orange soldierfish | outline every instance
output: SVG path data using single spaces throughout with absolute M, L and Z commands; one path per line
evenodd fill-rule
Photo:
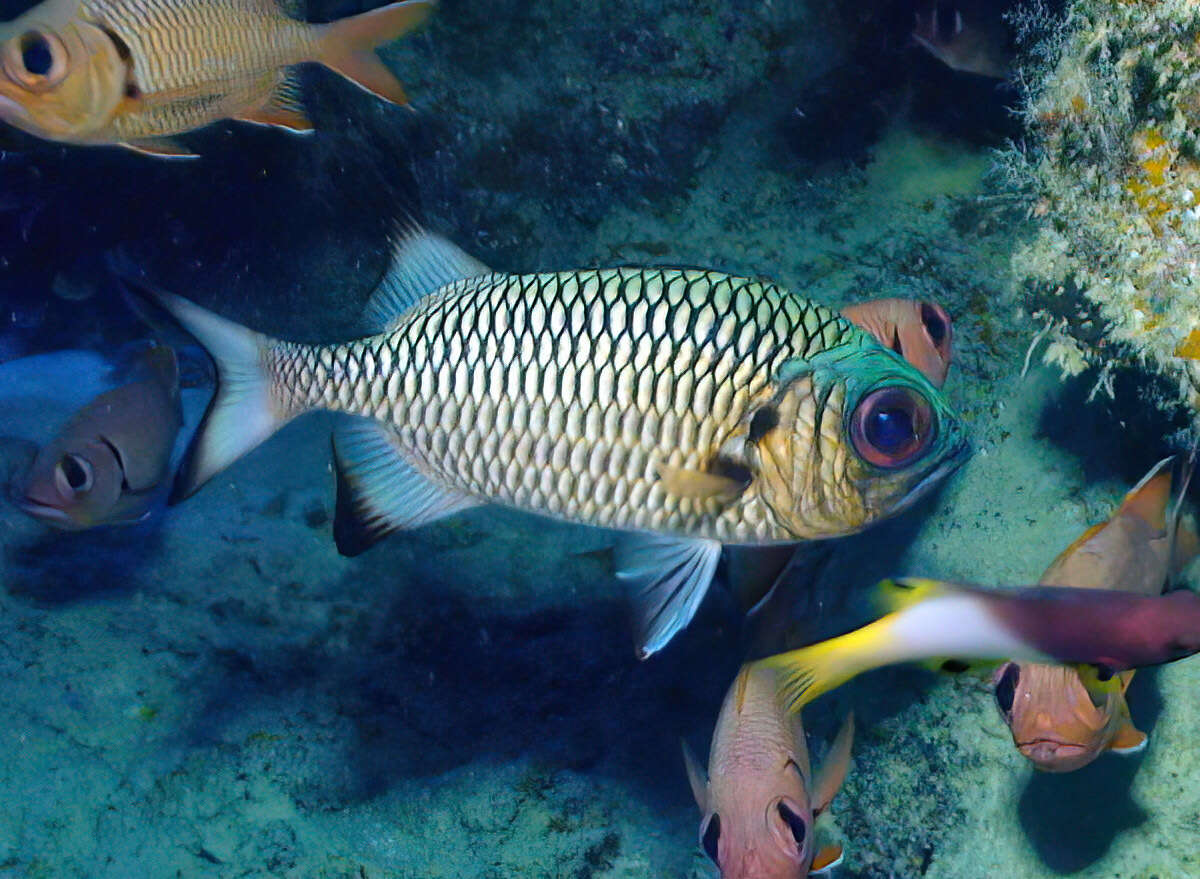
M 131 523 L 142 519 L 156 502 L 164 502 L 171 474 L 171 454 L 182 420 L 176 355 L 169 346 L 158 346 L 147 352 L 147 376 L 101 394 L 73 415 L 54 440 L 41 449 L 18 487 L 14 501 L 21 510 L 49 525 L 68 530 L 80 530 L 102 525 Z
M 383 99 L 396 103 L 407 101 L 401 85 L 372 50 L 400 36 L 427 18 L 434 0 L 407 0 L 325 25 L 310 24 L 287 17 L 271 0 L 46 0 L 0 28 L 0 120 L 46 140 L 85 145 L 119 145 L 150 154 L 172 156 L 192 155 L 169 138 L 227 117 L 300 131 L 313 129 L 299 102 L 297 81 L 288 67 L 304 62 L 320 62 Z
M 946 379 L 952 356 L 952 322 L 942 307 L 933 302 L 891 298 L 885 298 L 852 305 L 842 309 L 843 317 L 870 333 L 884 346 L 894 351 L 923 373 L 934 386 L 941 387 Z
M 1126 753 L 1143 749 L 1147 736 L 1133 726 L 1125 696 L 1133 671 L 1119 675 L 1119 686 L 1099 691 L 1086 685 L 1075 668 L 1009 661 L 996 670 L 994 695 L 1019 751 L 1043 771 L 1066 772 L 1085 766 L 1106 750 Z M 1117 586 L 1148 595 L 1160 594 L 1167 580 L 1196 554 L 1196 535 L 1190 523 L 1179 520 L 1179 505 L 1171 511 L 1172 478 L 1170 457 L 1156 465 L 1126 497 L 1109 521 L 1089 528 L 1054 560 L 1040 580 L 1041 585 L 1109 589 Z
M 953 70 L 999 79 L 1005 78 L 1010 70 L 1013 52 L 1008 28 L 999 5 L 988 0 L 953 0 L 924 0 L 915 15 L 915 25 L 912 35 L 916 42 Z
M 777 697 L 774 673 L 760 666 L 747 665 L 742 668 L 724 700 L 713 736 L 707 776 L 685 743 L 684 756 L 692 791 L 703 814 L 700 830 L 701 845 L 720 870 L 722 879 L 800 879 L 815 872 L 823 872 L 841 862 L 841 846 L 814 847 L 813 832 L 814 819 L 830 804 L 848 771 L 854 719 L 848 717 L 833 743 L 824 770 L 813 781 L 805 736 L 798 714 L 790 716 Z

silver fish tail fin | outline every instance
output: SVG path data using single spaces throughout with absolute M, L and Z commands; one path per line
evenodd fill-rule
M 421 24 L 437 4 L 431 0 L 403 0 L 361 14 L 320 26 L 316 56 L 313 60 L 325 65 L 365 90 L 391 103 L 408 104 L 407 97 L 401 84 L 375 53 L 375 48 L 398 38 Z
M 126 282 L 170 313 L 207 351 L 216 363 L 218 377 L 217 390 L 199 427 L 177 475 L 169 502 L 176 503 L 191 495 L 213 476 L 261 443 L 298 412 L 284 412 L 271 397 L 272 379 L 265 369 L 263 354 L 274 342 L 270 338 L 217 315 L 177 295 L 149 286 L 138 280 L 126 278 Z

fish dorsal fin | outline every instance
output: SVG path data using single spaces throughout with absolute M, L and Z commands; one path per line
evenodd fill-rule
M 244 122 L 281 128 L 300 134 L 309 134 L 314 131 L 314 127 L 303 106 L 298 78 L 294 71 L 285 71 L 262 104 L 233 117 Z
M 1164 531 L 1167 527 L 1173 479 L 1171 465 L 1174 461 L 1174 456 L 1170 456 L 1158 462 L 1126 495 L 1117 511 L 1117 515 L 1128 515 L 1141 519 L 1157 530 Z
M 465 494 L 436 485 L 410 465 L 402 455 L 397 434 L 389 427 L 373 420 L 355 419 L 339 427 L 334 437 L 334 452 L 338 482 L 334 534 L 339 553 L 350 556 L 361 553 L 383 537 L 397 530 L 415 528 L 478 505 L 479 501 Z
M 809 876 L 826 875 L 834 868 L 841 864 L 845 853 L 841 845 L 828 845 L 822 847 L 815 855 L 809 871 Z
M 1145 749 L 1148 739 L 1146 734 L 1137 729 L 1127 720 L 1117 731 L 1109 747 L 1112 752 L 1124 755 L 1138 753 Z
M 681 746 L 690 787 L 696 802 L 702 812 L 707 812 L 708 807 L 707 802 L 708 781 L 707 774 L 686 741 L 681 739 Z
M 693 617 L 707 591 L 720 556 L 721 544 L 715 540 L 686 538 L 647 533 L 636 533 L 624 537 L 615 548 L 616 576 L 629 587 L 638 629 L 637 648 L 639 657 L 645 659 L 665 646 Z
M 366 306 L 365 317 L 372 332 L 383 332 L 393 327 L 397 319 L 427 295 L 454 281 L 489 274 L 490 269 L 446 239 L 428 232 L 413 224 L 401 228 L 394 234 L 390 262 L 381 281 Z
M 812 802 L 814 814 L 819 814 L 827 808 L 842 785 L 848 772 L 855 727 L 852 711 L 843 722 L 813 783 Z

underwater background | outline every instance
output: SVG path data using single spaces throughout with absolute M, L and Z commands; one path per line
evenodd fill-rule
M 413 97 L 411 111 L 385 105 L 322 69 L 304 70 L 304 99 L 318 130 L 310 139 L 228 122 L 188 136 L 200 160 L 163 162 L 113 149 L 68 148 L 0 129 L 0 435 L 42 443 L 91 395 L 71 364 L 32 376 L 5 369 L 29 354 L 84 348 L 110 357 L 148 333 L 105 266 L 115 252 L 167 288 L 270 335 L 309 340 L 349 338 L 386 261 L 392 219 L 410 213 L 497 270 L 512 272 L 626 264 L 694 265 L 771 279 L 832 307 L 890 295 L 934 299 L 954 318 L 956 357 L 944 392 L 970 428 L 975 455 L 940 490 L 894 520 L 833 544 L 833 559 L 803 588 L 796 625 L 809 640 L 848 629 L 863 591 L 884 575 L 917 574 L 982 583 L 1030 584 L 1070 540 L 1109 513 L 1187 423 L 1150 402 L 1157 381 L 1128 367 L 1114 371 L 1111 393 L 1094 394 L 1095 370 L 1069 378 L 1026 353 L 1038 332 L 1013 281 L 1012 255 L 1035 236 L 1028 205 L 992 170 L 1009 141 L 1023 138 L 1015 86 L 954 71 L 911 43 L 912 2 L 544 2 L 443 0 L 427 27 L 381 52 Z M 0 876 L 574 877 L 708 877 L 716 873 L 696 844 L 698 819 L 678 748 L 681 736 L 703 755 L 723 694 L 746 653 L 739 608 L 723 589 L 713 589 L 695 621 L 659 655 L 639 663 L 631 646 L 629 612 L 604 553 L 612 535 L 504 510 L 474 511 L 343 559 L 334 546 L 328 415 L 297 420 L 186 502 L 137 525 L 75 533 L 52 532 L 5 503 L 0 513 Z M 848 780 L 820 826 L 847 849 L 840 877 L 1102 877 L 1176 879 L 1200 875 L 1200 663 L 1191 660 L 1138 674 L 1130 705 L 1150 747 L 1064 776 L 1037 774 L 1015 751 L 984 678 L 893 667 L 857 679 L 804 711 L 816 763 L 848 710 L 859 726 Z M 306 17 L 326 22 L 369 7 L 313 0 Z M 204 357 L 191 356 L 184 386 L 212 384 Z

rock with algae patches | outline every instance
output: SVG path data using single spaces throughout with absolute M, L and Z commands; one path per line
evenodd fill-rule
M 1011 157 L 1021 182 L 1030 186 L 1041 228 L 1034 242 L 1016 254 L 1014 265 L 1035 305 L 1053 319 L 1066 318 L 1070 333 L 1091 362 L 1108 369 L 1118 360 L 1134 361 L 1168 377 L 1179 390 L 1178 398 L 1161 400 L 1167 405 L 1185 402 L 1200 419 L 1200 4 L 1194 0 L 1075 0 L 1027 72 L 1026 120 L 1033 133 L 1032 147 Z

